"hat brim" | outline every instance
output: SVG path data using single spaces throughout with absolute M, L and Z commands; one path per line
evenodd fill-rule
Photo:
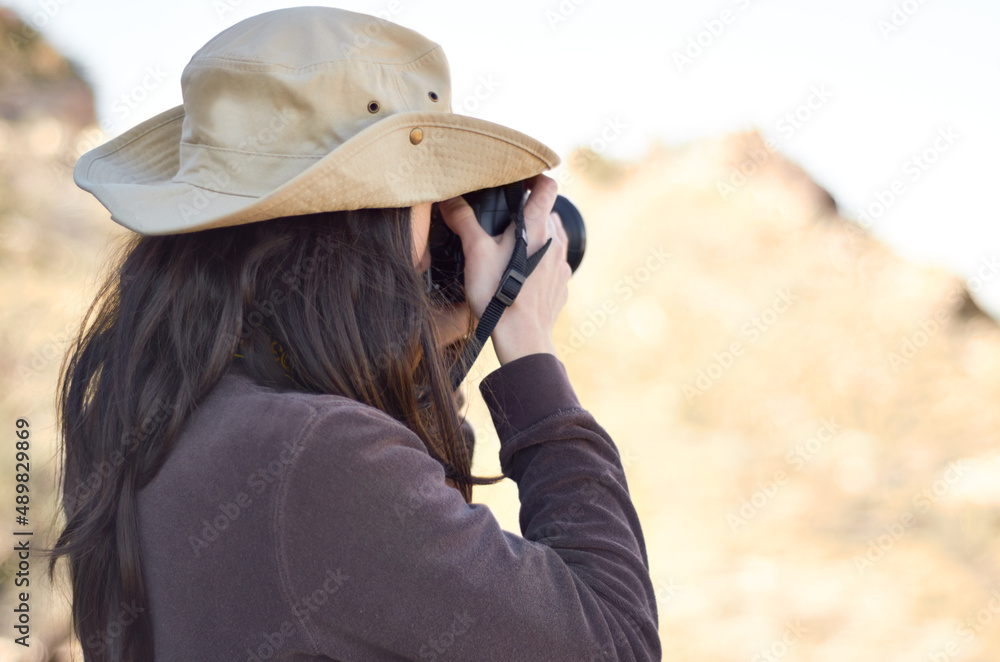
M 248 223 L 279 217 L 329 211 L 368 208 L 403 207 L 447 199 L 468 192 L 525 179 L 554 168 L 561 162 L 556 152 L 522 132 L 485 120 L 446 112 L 406 112 L 393 114 L 361 131 L 299 173 L 262 196 L 235 194 L 174 180 L 178 172 L 184 108 L 179 105 L 148 120 L 81 156 L 73 172 L 77 186 L 92 193 L 111 213 L 112 220 L 136 232 L 149 235 L 180 233 Z M 422 131 L 422 139 L 415 145 L 409 137 L 415 127 Z

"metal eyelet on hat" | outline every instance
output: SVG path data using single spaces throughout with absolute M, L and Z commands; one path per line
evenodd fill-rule
M 418 144 L 422 141 L 423 135 L 422 129 L 418 128 L 411 129 L 409 136 L 410 142 L 414 145 Z
M 378 112 L 380 108 L 380 104 L 377 101 L 373 100 L 368 103 L 368 111 L 373 114 Z
M 428 94 L 429 97 L 432 101 L 437 102 L 439 98 L 437 93 L 431 90 Z

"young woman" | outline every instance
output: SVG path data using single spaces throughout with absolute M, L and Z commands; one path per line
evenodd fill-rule
M 509 128 L 451 113 L 448 68 L 440 47 L 408 29 L 368 16 L 322 7 L 302 7 L 255 15 L 216 36 L 192 58 L 181 78 L 185 102 L 81 157 L 74 178 L 110 210 L 113 219 L 136 232 L 98 296 L 65 365 L 59 400 L 65 454 L 63 503 L 68 522 L 52 553 L 71 562 L 74 625 L 87 660 L 659 660 L 655 602 L 644 544 L 616 447 L 577 399 L 552 346 L 552 328 L 567 296 L 566 237 L 554 213 L 556 182 L 540 173 L 559 162 L 551 149 Z M 497 481 L 470 475 L 471 442 L 462 432 L 449 379 L 452 359 L 494 296 L 516 241 L 513 223 L 499 240 L 487 235 L 460 194 L 524 179 L 530 192 L 523 209 L 528 255 L 552 242 L 491 335 L 501 367 L 480 385 L 500 437 L 502 473 L 519 484 L 522 537 L 502 530 L 487 507 L 471 503 L 473 485 Z M 462 239 L 467 306 L 446 307 L 429 294 L 425 282 L 432 203 L 438 201 L 443 220 Z

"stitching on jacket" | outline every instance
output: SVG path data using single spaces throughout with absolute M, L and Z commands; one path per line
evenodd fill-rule
M 298 460 L 304 449 L 303 441 L 324 418 L 311 403 L 305 402 L 310 409 L 310 414 L 305 424 L 301 426 L 293 444 L 293 456 L 292 461 L 279 480 L 274 501 L 274 512 L 272 517 L 273 533 L 275 537 L 275 554 L 278 567 L 279 587 L 284 600 L 302 627 L 313 653 L 318 654 L 318 646 L 311 632 L 295 609 L 296 598 L 293 594 L 288 575 L 287 560 L 285 556 L 283 531 L 284 527 L 284 505 L 288 484 L 288 478 L 293 472 Z
M 517 432 L 508 439 L 504 445 L 513 445 L 515 441 L 534 429 L 539 426 L 554 421 L 572 414 L 583 412 L 591 416 L 590 412 L 584 408 L 579 406 L 574 406 L 570 408 L 560 410 L 543 418 L 524 429 Z
M 659 641 L 658 628 L 642 616 L 631 604 L 624 600 L 617 594 L 604 588 L 603 584 L 595 583 L 586 585 L 591 590 L 604 598 L 604 606 L 614 606 L 625 619 L 620 620 L 616 618 L 615 622 L 621 630 L 626 630 L 625 622 L 631 623 L 637 629 L 640 636 L 651 636 L 652 641 Z M 619 638 L 612 635 L 616 653 L 618 649 Z M 626 634 L 622 643 L 626 645 L 630 643 Z
M 276 491 L 273 521 L 276 540 L 276 553 L 279 565 L 279 584 L 283 597 L 295 614 L 294 609 L 296 598 L 292 593 L 289 577 L 287 559 L 284 552 L 285 548 L 284 524 L 285 502 L 290 484 L 290 478 L 296 469 L 299 459 L 306 449 L 305 441 L 310 438 L 318 426 L 330 417 L 341 413 L 345 410 L 394 424 L 416 436 L 400 422 L 378 409 L 365 404 L 345 398 L 321 409 L 317 408 L 314 403 L 315 394 L 286 392 L 282 392 L 281 396 L 290 397 L 309 406 L 311 413 L 309 421 L 301 428 L 301 432 L 295 442 L 292 462 L 280 478 Z M 301 626 L 312 648 L 312 654 L 322 655 L 310 624 L 298 616 L 297 621 Z M 418 437 L 419 448 L 429 454 L 426 448 Z M 344 396 L 332 396 L 340 399 Z

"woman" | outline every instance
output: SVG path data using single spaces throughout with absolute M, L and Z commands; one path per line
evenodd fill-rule
M 367 16 L 329 8 L 301 7 L 252 16 L 219 34 L 195 54 L 182 75 L 183 103 L 81 157 L 74 178 L 136 234 L 97 299 L 65 367 L 59 405 L 65 447 L 64 506 L 68 522 L 53 553 L 71 559 L 74 624 L 87 660 L 516 660 L 659 659 L 656 610 L 642 535 L 614 443 L 578 403 L 552 345 L 552 328 L 567 296 L 566 238 L 553 213 L 555 182 L 539 173 L 559 163 L 555 153 L 531 138 L 492 123 L 451 114 L 447 63 L 439 46 L 408 29 Z M 481 228 L 461 193 L 521 180 L 531 189 L 523 210 L 529 254 L 552 242 L 491 335 L 501 365 L 480 386 L 500 435 L 502 472 L 520 485 L 522 537 L 503 531 L 487 507 L 471 503 L 473 485 L 497 481 L 471 476 L 470 448 L 453 405 L 448 346 L 461 343 L 491 301 L 515 244 L 514 225 L 497 241 Z M 427 292 L 428 235 L 434 201 L 465 252 L 466 308 L 444 308 Z

